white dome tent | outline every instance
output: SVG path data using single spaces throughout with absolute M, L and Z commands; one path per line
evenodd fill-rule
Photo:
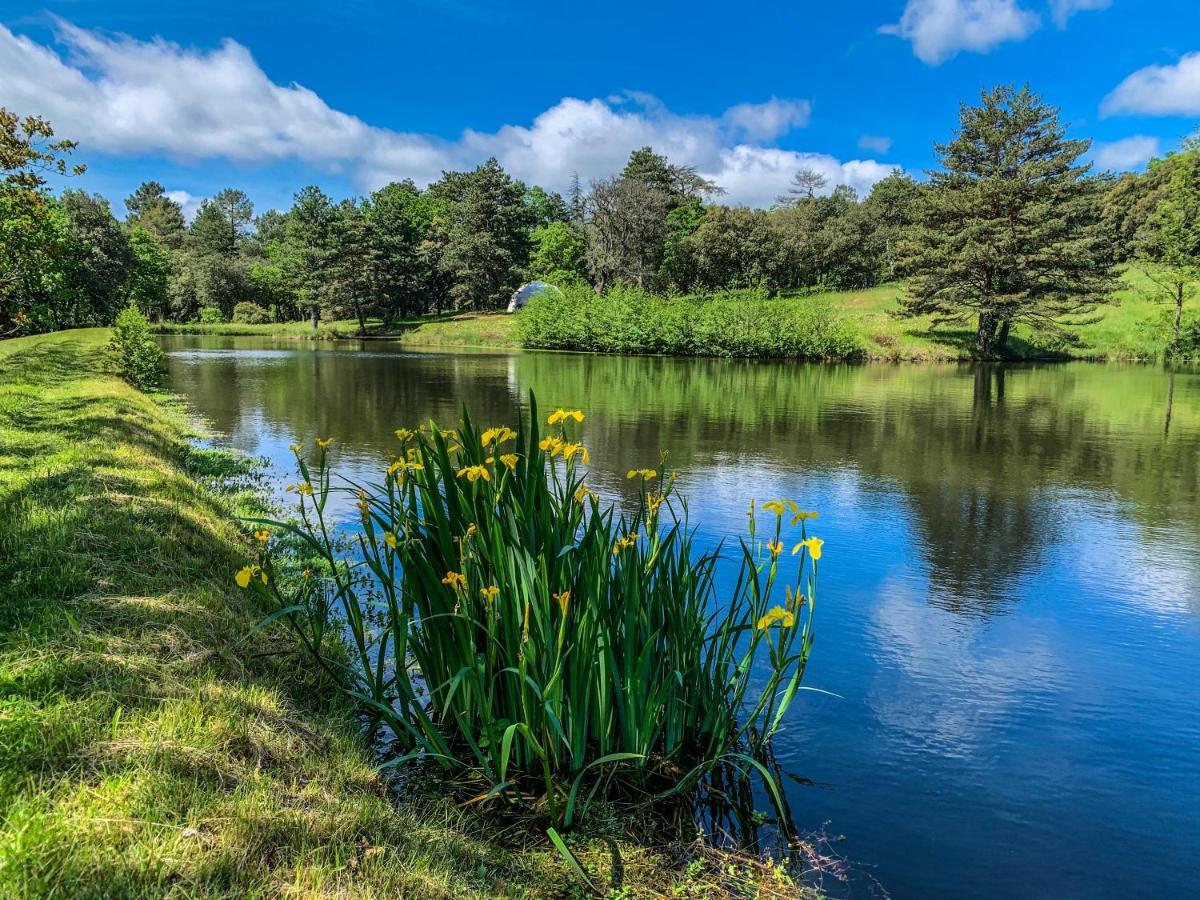
M 545 293 L 553 293 L 561 296 L 562 292 L 557 286 L 541 280 L 536 280 L 520 286 L 511 296 L 507 312 L 512 313 L 526 306 L 533 297 Z

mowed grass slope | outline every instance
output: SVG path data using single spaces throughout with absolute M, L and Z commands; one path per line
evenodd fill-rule
M 1033 358 L 1060 357 L 1107 360 L 1151 359 L 1162 354 L 1166 347 L 1165 317 L 1174 309 L 1162 296 L 1161 291 L 1142 271 L 1132 267 L 1124 270 L 1112 304 L 1103 305 L 1084 318 L 1086 323 L 1070 330 L 1076 340 L 1066 343 L 1036 333 L 1027 326 L 1018 326 L 1013 332 L 1010 349 L 1014 356 Z M 970 326 L 934 328 L 931 317 L 902 318 L 898 316 L 906 286 L 901 281 L 859 291 L 833 292 L 823 295 L 840 306 L 859 329 L 868 355 L 874 359 L 931 360 L 970 359 L 974 332 Z M 1200 306 L 1194 299 L 1185 305 L 1185 314 L 1195 315 Z
M 229 458 L 188 448 L 178 416 L 103 372 L 103 331 L 81 331 L 0 342 L 0 897 L 255 896 L 493 896 L 504 887 L 505 854 L 457 829 L 451 813 L 395 811 L 355 735 L 347 710 L 331 700 L 334 694 L 262 634 L 239 644 L 260 615 L 230 580 L 242 557 L 230 501 L 200 483 L 209 476 L 229 473 Z
M 372 766 L 352 713 L 288 640 L 272 640 L 270 627 L 246 638 L 263 614 L 231 578 L 248 554 L 234 515 L 259 509 L 251 467 L 227 453 L 194 449 L 180 408 L 137 392 L 107 371 L 106 330 L 84 330 L 0 342 L 0 898 L 50 897 L 591 897 L 534 823 L 529 829 L 463 810 L 431 792 L 409 791 L 400 805 Z M 615 820 L 607 833 L 567 836 L 597 886 L 619 885 L 619 897 L 811 897 L 775 866 L 703 847 L 686 854 L 651 846 L 625 822 Z

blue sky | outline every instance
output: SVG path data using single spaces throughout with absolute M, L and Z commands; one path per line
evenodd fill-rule
M 1027 82 L 1061 109 L 1075 136 L 1093 138 L 1096 163 L 1116 170 L 1141 167 L 1150 155 L 1169 150 L 1200 124 L 1200 5 L 1193 0 L 879 0 L 857 3 L 661 3 L 551 4 L 465 0 L 377 3 L 343 0 L 332 10 L 312 0 L 204 0 L 166 4 L 126 0 L 47 2 L 41 8 L 0 0 L 0 105 L 49 117 L 61 135 L 76 138 L 89 171 L 82 183 L 118 201 L 143 180 L 154 177 L 191 204 L 229 184 L 246 189 L 260 209 L 284 205 L 302 184 L 318 183 L 337 196 L 361 193 L 397 177 L 428 183 L 444 168 L 466 168 L 493 154 L 517 176 L 561 190 L 575 171 L 586 181 L 615 171 L 631 149 L 648 143 L 719 181 L 733 202 L 765 206 L 801 165 L 863 190 L 896 165 L 916 174 L 934 163 L 933 142 L 950 137 L 959 101 L 972 101 L 984 85 Z

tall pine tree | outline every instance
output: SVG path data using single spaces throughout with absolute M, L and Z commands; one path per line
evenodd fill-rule
M 916 208 L 916 223 L 907 238 L 903 264 L 913 275 L 902 313 L 909 315 L 931 314 L 937 324 L 975 322 L 975 351 L 986 358 L 1005 354 L 1011 328 L 1020 322 L 1056 334 L 1109 299 L 1115 284 L 1112 252 L 1099 221 L 1099 187 L 1079 160 L 1091 143 L 1066 139 L 1056 111 L 1026 88 L 998 87 L 983 93 L 980 107 L 961 106 L 958 132 L 948 144 L 936 146 L 943 169 L 930 173 L 930 182 Z

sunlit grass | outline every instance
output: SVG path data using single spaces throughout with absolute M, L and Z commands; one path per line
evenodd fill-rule
M 143 396 L 107 371 L 103 350 L 108 333 L 97 329 L 0 342 L 0 897 L 241 897 L 245 896 L 420 897 L 560 896 L 576 892 L 567 866 L 554 849 L 496 829 L 434 796 L 412 795 L 399 807 L 372 763 L 348 704 L 340 702 L 333 684 L 280 641 L 278 629 L 245 636 L 264 613 L 228 577 L 248 546 L 232 516 L 262 513 L 248 468 L 230 454 L 192 449 L 180 410 Z M 795 895 L 791 877 L 751 861 L 697 851 L 694 872 L 673 853 L 646 846 L 618 831 L 607 841 L 580 836 L 572 848 L 592 875 L 606 883 L 614 869 L 611 847 L 619 848 L 627 896 L 722 896 L 747 883 L 764 896 Z

